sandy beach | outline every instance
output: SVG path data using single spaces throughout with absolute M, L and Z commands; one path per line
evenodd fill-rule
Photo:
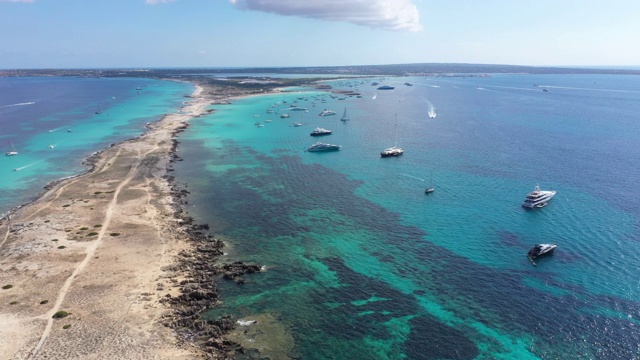
M 167 171 L 175 145 L 173 138 L 193 118 L 207 113 L 212 103 L 229 101 L 231 96 L 247 95 L 240 91 L 231 93 L 197 85 L 196 90 L 180 112 L 166 115 L 159 121 L 149 125 L 149 131 L 137 138 L 110 147 L 91 157 L 92 170 L 84 174 L 52 184 L 44 194 L 33 202 L 16 210 L 0 222 L 0 359 L 169 359 L 218 358 L 224 357 L 182 340 L 165 320 L 172 304 L 160 300 L 180 295 L 181 289 L 178 284 L 185 275 L 181 267 L 176 265 L 178 257 L 194 250 L 184 223 L 176 214 L 175 198 Z

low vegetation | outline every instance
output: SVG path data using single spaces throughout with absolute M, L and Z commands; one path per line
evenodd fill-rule
M 10 289 L 14 286 L 10 284 L 6 284 L 8 285 L 5 285 L 1 288 L 6 290 L 9 289 Z
M 70 313 L 66 311 L 62 310 L 58 311 L 51 317 L 55 319 L 67 317 Z

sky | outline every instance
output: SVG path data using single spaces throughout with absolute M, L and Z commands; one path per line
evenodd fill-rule
M 548 66 L 640 66 L 640 1 L 634 0 L 0 0 L 0 69 L 61 68 L 230 67 L 336 66 L 417 63 L 468 63 Z

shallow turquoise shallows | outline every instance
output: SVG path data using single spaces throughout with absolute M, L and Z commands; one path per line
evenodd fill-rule
M 77 174 L 83 171 L 82 161 L 92 153 L 114 143 L 138 136 L 145 131 L 144 127 L 147 122 L 159 120 L 163 114 L 178 111 L 184 100 L 183 96 L 193 93 L 193 85 L 177 82 L 126 78 L 122 79 L 80 78 L 69 77 L 57 78 L 0 78 L 0 151 L 0 215 L 12 208 L 34 198 L 43 191 L 42 187 L 53 180 Z M 4 156 L 12 148 L 19 153 L 14 156 Z

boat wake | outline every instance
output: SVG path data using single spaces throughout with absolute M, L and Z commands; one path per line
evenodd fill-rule
M 411 175 L 407 174 L 400 174 L 403 176 L 414 179 L 418 180 L 422 182 L 426 182 L 426 179 L 425 179 Z
M 429 100 L 425 99 L 424 100 L 428 106 L 428 116 L 431 118 L 435 118 L 437 115 L 435 108 L 431 102 Z
M 17 106 L 22 106 L 35 104 L 35 102 L 26 102 L 24 103 L 19 103 L 15 104 L 7 105 L 0 106 L 0 108 L 12 107 Z
M 374 94 L 372 98 L 372 100 L 375 100 L 377 98 L 377 94 Z
M 19 171 L 32 166 L 37 164 L 43 161 L 41 160 L 21 167 L 20 167 L 12 169 L 14 170 L 12 171 Z
M 47 132 L 51 133 L 59 130 L 61 128 L 54 128 L 56 129 L 52 129 Z

